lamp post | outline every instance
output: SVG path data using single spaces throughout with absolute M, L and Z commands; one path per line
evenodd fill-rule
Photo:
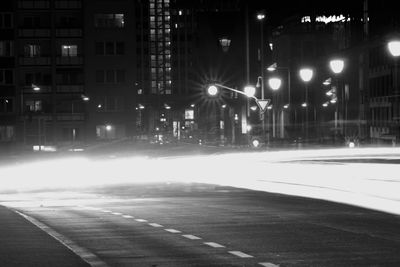
M 219 88 L 220 88 L 234 92 L 241 94 L 247 97 L 248 98 L 252 98 L 256 101 L 257 105 L 259 100 L 254 96 L 256 89 L 254 86 L 250 85 L 245 86 L 243 91 L 238 90 L 227 86 L 216 83 L 212 83 L 214 84 L 210 84 L 207 89 L 207 93 L 211 96 L 216 96 L 219 92 Z M 248 134 L 249 131 L 248 130 L 246 126 L 246 133 Z
M 393 94 L 395 98 L 395 109 L 393 109 L 399 111 L 399 100 L 400 94 L 398 86 L 398 62 L 397 62 L 400 55 L 400 39 L 395 39 L 397 40 L 392 40 L 388 42 L 387 46 L 390 53 L 394 59 L 394 69 L 393 82 L 394 90 Z M 400 130 L 399 128 L 396 138 L 398 138 L 400 134 Z M 400 114 L 396 113 L 397 117 L 400 117 Z
M 338 117 L 342 117 L 340 116 L 339 115 L 339 110 L 338 106 L 343 103 L 343 97 L 341 92 L 341 88 L 339 88 L 340 85 L 337 77 L 336 78 L 336 88 L 337 86 L 336 92 L 336 96 L 337 96 L 334 103 L 336 103 L 335 118 L 335 136 L 337 137 Z M 344 68 L 344 60 L 339 58 L 337 59 L 332 59 L 329 63 L 330 68 L 335 75 L 337 76 L 342 72 Z
M 80 98 L 75 100 L 74 98 L 71 102 L 71 115 L 73 115 L 75 111 L 74 107 L 74 103 L 77 101 L 80 101 L 87 102 L 91 99 L 87 96 L 82 94 Z M 75 150 L 76 132 L 76 128 L 72 128 L 72 148 L 73 152 Z
M 25 112 L 25 106 L 26 108 L 24 101 L 24 88 L 21 88 L 21 92 L 20 97 L 21 104 L 20 111 L 20 115 L 23 121 L 23 144 L 26 145 L 26 122 L 24 114 Z M 34 92 L 38 92 L 42 89 L 40 87 L 34 84 L 31 84 L 31 86 L 29 88 L 33 90 Z M 38 120 L 39 126 L 39 130 L 38 128 L 39 134 L 39 150 L 41 150 L 41 146 L 40 141 L 41 143 L 40 130 L 40 119 Z
M 280 89 L 282 82 L 282 81 L 280 78 L 276 77 L 271 77 L 268 81 L 269 86 L 272 90 L 276 92 L 277 91 Z M 274 98 L 272 112 L 272 122 L 273 134 L 273 138 L 277 137 L 276 136 L 276 116 L 275 111 L 278 105 L 277 104 L 276 98 L 276 94 L 275 92 L 273 96 Z
M 283 70 L 287 72 L 287 86 L 288 94 L 287 103 L 283 105 L 282 115 L 281 132 L 281 138 L 284 138 L 284 118 L 285 118 L 284 114 L 284 110 L 287 110 L 288 114 L 289 121 L 290 121 L 291 115 L 290 109 L 291 103 L 291 72 L 289 67 L 284 67 L 278 66 L 276 62 L 272 64 L 266 69 L 270 72 L 273 72 L 277 70 Z
M 313 70 L 309 68 L 301 68 L 299 72 L 300 77 L 305 83 L 305 101 L 302 105 L 306 110 L 306 115 L 305 124 L 306 130 L 305 128 L 306 135 L 306 139 L 308 139 L 309 128 L 308 121 L 309 102 L 308 101 L 308 84 L 311 80 L 313 76 Z

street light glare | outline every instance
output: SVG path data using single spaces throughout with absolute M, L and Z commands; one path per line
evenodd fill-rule
M 309 68 L 304 68 L 299 71 L 299 73 L 301 78 L 304 82 L 308 82 L 311 81 L 311 80 L 313 76 L 313 70 Z
M 258 13 L 260 14 L 257 14 L 257 19 L 259 20 L 263 20 L 265 18 L 265 14 L 262 13 Z
M 213 96 L 217 95 L 218 91 L 218 90 L 217 86 L 213 85 L 212 85 L 208 87 L 207 91 L 209 95 Z
M 281 80 L 281 79 L 276 77 L 274 78 L 270 78 L 268 81 L 268 83 L 271 89 L 275 91 L 279 89 L 281 86 L 282 81 Z
M 277 63 L 274 63 L 268 67 L 267 68 L 268 71 L 271 72 L 275 71 L 277 68 Z
M 388 49 L 392 56 L 396 57 L 400 56 L 400 40 L 393 40 L 395 41 L 390 41 L 388 44 Z
M 335 59 L 330 61 L 330 67 L 332 71 L 336 74 L 338 74 L 342 72 L 344 67 L 344 61 L 341 59 Z
M 256 88 L 253 86 L 249 85 L 244 88 L 244 93 L 249 97 L 253 97 L 255 94 Z
M 39 87 L 36 85 L 32 84 L 32 87 L 34 91 L 40 91 L 40 87 Z

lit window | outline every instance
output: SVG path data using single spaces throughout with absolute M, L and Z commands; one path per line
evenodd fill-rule
M 95 14 L 95 26 L 99 28 L 123 28 L 124 26 L 124 14 Z
M 40 100 L 29 100 L 25 102 L 26 105 L 29 111 L 34 112 L 41 111 L 42 109 L 42 101 Z
M 62 45 L 61 48 L 61 55 L 64 57 L 76 57 L 77 55 L 77 45 Z
M 1 125 L 0 128 L 0 141 L 12 141 L 14 138 L 14 126 L 5 125 Z
M 40 57 L 41 52 L 40 54 L 41 48 L 40 50 L 40 45 L 36 44 L 26 44 L 24 47 L 24 53 L 25 57 Z

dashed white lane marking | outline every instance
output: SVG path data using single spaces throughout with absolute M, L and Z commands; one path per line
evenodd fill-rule
M 159 228 L 164 226 L 161 225 L 156 223 L 155 223 L 149 223 L 150 226 L 158 228 L 157 227 Z
M 14 211 L 46 233 L 55 239 L 69 249 L 74 253 L 80 257 L 86 262 L 93 267 L 108 267 L 108 265 L 95 255 L 88 250 L 83 247 L 81 247 L 74 242 L 63 235 L 57 232 L 48 226 L 29 216 L 17 211 Z
M 231 254 L 237 256 L 241 258 L 251 258 L 254 257 L 250 255 L 242 252 L 240 251 L 227 251 Z
M 135 219 L 135 221 L 140 222 L 147 222 L 147 220 L 143 219 Z
M 112 211 L 108 210 L 101 210 L 102 212 L 107 213 L 112 213 Z
M 262 263 L 257 263 L 260 265 L 266 267 L 279 267 L 279 265 L 276 265 L 272 263 L 264 262 L 260 262 Z
M 135 218 L 133 216 L 129 215 L 122 215 L 122 217 L 127 218 Z
M 191 240 L 198 240 L 202 238 L 192 235 L 188 234 L 190 235 L 182 235 L 182 236 Z
M 113 215 L 119 215 L 117 216 L 122 215 L 122 213 L 116 212 L 112 212 Z
M 214 242 L 204 242 L 204 244 L 214 248 L 223 248 L 226 247 L 222 245 Z
M 173 229 L 165 229 L 165 231 L 172 233 L 181 233 L 181 231 Z

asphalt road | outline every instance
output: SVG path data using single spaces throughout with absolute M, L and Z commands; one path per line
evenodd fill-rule
M 38 192 L 20 196 L 14 201 L 9 200 L 8 204 L 46 226 L 68 243 L 94 266 L 137 266 L 141 267 L 182 266 L 331 266 L 400 266 L 400 216 L 392 215 L 360 208 L 318 200 L 210 185 L 196 184 L 163 183 L 153 184 L 108 186 L 92 188 L 79 192 L 70 193 L 61 191 L 52 193 Z

